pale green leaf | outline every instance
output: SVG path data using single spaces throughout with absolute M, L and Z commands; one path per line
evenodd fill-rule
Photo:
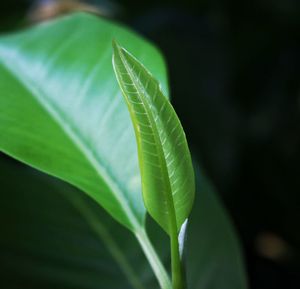
M 134 132 L 130 124 L 129 115 L 114 77 L 111 61 L 111 40 L 116 37 L 128 45 L 153 71 L 166 87 L 165 67 L 161 56 L 154 47 L 127 29 L 94 16 L 83 14 L 75 14 L 31 28 L 22 32 L 6 36 L 0 38 L 0 151 L 36 168 L 71 183 L 85 192 L 98 202 L 117 220 L 131 230 L 136 231 L 144 225 L 145 208 L 142 199 L 136 147 L 134 141 Z
M 171 234 L 175 223 L 177 233 L 188 216 L 191 210 L 194 198 L 195 187 L 193 170 L 190 153 L 184 132 L 180 122 L 173 108 L 167 98 L 164 96 L 159 83 L 147 69 L 134 57 L 123 48 L 114 42 L 114 49 L 113 62 L 116 75 L 127 104 L 135 131 L 138 149 L 140 170 L 142 179 L 142 188 L 145 205 L 150 214 L 167 233 Z

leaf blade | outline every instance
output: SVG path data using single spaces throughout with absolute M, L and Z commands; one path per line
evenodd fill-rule
M 100 287 L 118 289 L 131 288 L 127 283 L 117 265 L 111 262 L 111 258 L 103 243 L 98 243 L 97 237 L 88 229 L 87 224 L 62 196 L 66 191 L 72 195 L 81 193 L 67 184 L 16 163 L 4 163 L 0 153 L 0 178 L 3 190 L 0 195 L 0 222 L 1 226 L 0 251 L 2 257 L 0 263 L 0 287 L 10 289 L 19 288 L 21 283 L 23 289 L 62 288 L 95 289 Z M 244 261 L 241 257 L 241 249 L 229 218 L 217 195 L 207 187 L 208 180 L 197 172 L 198 167 L 196 162 L 197 197 L 188 227 L 187 252 L 187 272 L 189 288 L 204 289 L 210 288 L 215 289 L 223 288 L 244 289 L 248 288 L 246 283 Z M 114 236 L 120 247 L 124 249 L 126 256 L 143 283 L 148 288 L 158 288 L 144 257 L 130 233 L 115 222 L 88 197 L 83 195 L 86 200 L 99 215 L 99 219 Z M 152 221 L 147 225 L 151 232 L 152 239 L 164 260 L 168 262 L 168 239 L 164 232 L 157 230 L 157 225 Z
M 114 82 L 110 59 L 112 37 L 117 36 L 127 40 L 129 45 L 135 50 L 139 50 L 141 54 L 148 53 L 156 58 L 155 69 L 164 80 L 164 65 L 157 51 L 130 31 L 101 19 L 83 14 L 77 14 L 47 23 L 17 34 L 0 38 L 0 85 L 1 89 L 0 106 L 0 150 L 38 169 L 67 181 L 86 192 L 105 208 L 114 218 L 133 231 L 144 224 L 145 210 L 140 192 L 139 176 L 135 146 L 129 141 L 133 136 L 132 128 L 128 126 L 129 120 L 128 112 L 120 99 L 117 86 Z M 114 131 L 110 128 L 116 123 Z
M 130 113 L 136 136 L 142 180 L 142 188 L 145 205 L 151 215 L 169 235 L 175 226 L 176 233 L 178 233 L 181 226 L 188 216 L 191 210 L 194 198 L 195 187 L 193 170 L 190 153 L 184 132 L 180 122 L 173 108 L 167 99 L 163 94 L 159 84 L 151 74 L 139 61 L 123 48 L 113 41 L 113 63 L 115 72 L 121 89 Z
M 131 233 L 116 222 L 90 198 L 66 183 L 46 175 L 8 159 L 8 162 L 4 162 L 0 153 L 0 179 L 3 186 L 3 191 L 0 195 L 1 217 L 1 232 L 0 249 L 2 256 L 0 264 L 1 288 L 73 288 L 99 288 L 99 283 L 101 288 L 137 288 L 141 289 L 145 286 L 155 287 L 156 285 L 142 252 L 137 246 L 138 245 Z M 137 280 L 132 280 L 132 276 L 128 277 L 129 272 Z M 121 261 L 119 256 L 115 256 L 121 253 Z

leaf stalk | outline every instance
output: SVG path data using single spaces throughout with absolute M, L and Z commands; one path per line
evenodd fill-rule
M 171 261 L 172 279 L 173 289 L 185 289 L 185 284 L 183 276 L 183 270 L 181 260 L 180 258 L 179 245 L 177 234 L 172 234 L 171 237 L 170 241 L 171 245 Z
M 135 233 L 136 237 L 142 248 L 145 254 L 146 258 L 147 258 L 158 281 L 161 289 L 173 289 L 172 286 L 170 279 L 167 272 L 166 271 L 150 241 L 148 236 L 145 230 L 141 229 Z

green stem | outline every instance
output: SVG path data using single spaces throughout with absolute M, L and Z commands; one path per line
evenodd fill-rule
M 166 271 L 150 241 L 146 232 L 143 229 L 135 233 L 137 239 L 141 246 L 149 262 L 158 281 L 161 289 L 172 289 L 172 285 L 169 277 Z
M 184 283 L 182 266 L 180 256 L 178 239 L 177 234 L 172 234 L 171 237 L 170 241 L 171 245 L 171 261 L 172 277 L 173 289 L 184 289 L 185 287 L 185 283 Z

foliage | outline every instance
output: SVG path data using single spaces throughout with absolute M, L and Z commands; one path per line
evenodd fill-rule
M 137 151 L 128 111 L 121 98 L 111 65 L 111 42 L 114 37 L 126 45 L 126 47 L 136 55 L 162 84 L 162 89 L 167 94 L 165 67 L 159 52 L 150 44 L 126 29 L 98 18 L 82 14 L 78 14 L 38 26 L 26 31 L 1 38 L 0 43 L 0 150 L 9 155 L 44 172 L 59 178 L 77 187 L 97 202 L 116 220 L 132 232 L 137 238 L 162 288 L 171 288 L 168 275 L 145 231 L 145 216 L 146 212 L 141 195 L 140 173 L 138 168 Z M 155 135 L 155 144 L 160 150 L 151 152 L 157 154 L 162 177 L 159 182 L 150 178 L 151 172 L 157 170 L 143 162 L 153 158 L 147 157 L 143 146 L 139 145 L 139 156 L 142 173 L 143 191 L 147 208 L 154 219 L 170 234 L 173 276 L 180 275 L 177 235 L 182 224 L 190 212 L 194 190 L 191 162 L 184 135 L 180 125 L 177 133 L 180 137 L 177 150 L 172 148 L 172 143 L 178 142 L 167 125 L 169 117 L 171 125 L 179 123 L 175 113 L 164 96 L 159 91 L 154 108 L 146 111 L 148 118 L 155 117 L 155 122 L 151 122 L 150 132 Z M 130 263 L 122 251 L 113 240 L 102 221 L 98 224 L 85 202 L 71 195 L 71 201 L 87 219 L 92 228 L 102 239 L 134 287 L 142 287 L 143 281 L 136 277 L 135 270 L 128 269 Z M 129 76 L 133 76 L 141 83 L 149 78 L 149 88 L 143 83 L 144 92 L 139 91 L 139 98 L 146 92 L 151 94 L 158 84 L 138 62 L 123 50 L 115 45 L 115 68 L 122 89 L 127 100 L 134 95 L 124 85 L 120 76 L 124 71 L 124 65 L 136 64 L 143 77 L 137 76 L 132 65 Z M 233 255 L 228 256 L 237 268 L 231 273 L 232 279 L 237 280 L 237 288 L 242 288 L 245 284 L 234 239 L 229 239 L 228 245 Z M 160 187 L 164 188 L 164 199 L 172 210 L 169 217 L 165 216 L 163 207 L 159 206 L 159 196 L 150 201 L 149 196 L 157 192 Z M 141 119 L 133 119 L 138 142 L 144 141 L 137 129 Z M 184 171 L 180 171 L 178 155 L 184 158 Z M 156 113 L 157 103 L 166 105 L 166 109 Z M 174 285 L 175 289 L 183 287 L 182 280 L 175 280 Z M 178 195 L 172 181 L 180 183 Z M 194 288 L 205 288 L 205 284 L 197 282 Z M 169 153 L 176 166 L 167 162 Z M 187 185 L 183 183 L 183 172 L 188 178 Z M 150 186 L 148 192 L 145 182 Z M 201 252 L 204 248 L 196 248 Z

